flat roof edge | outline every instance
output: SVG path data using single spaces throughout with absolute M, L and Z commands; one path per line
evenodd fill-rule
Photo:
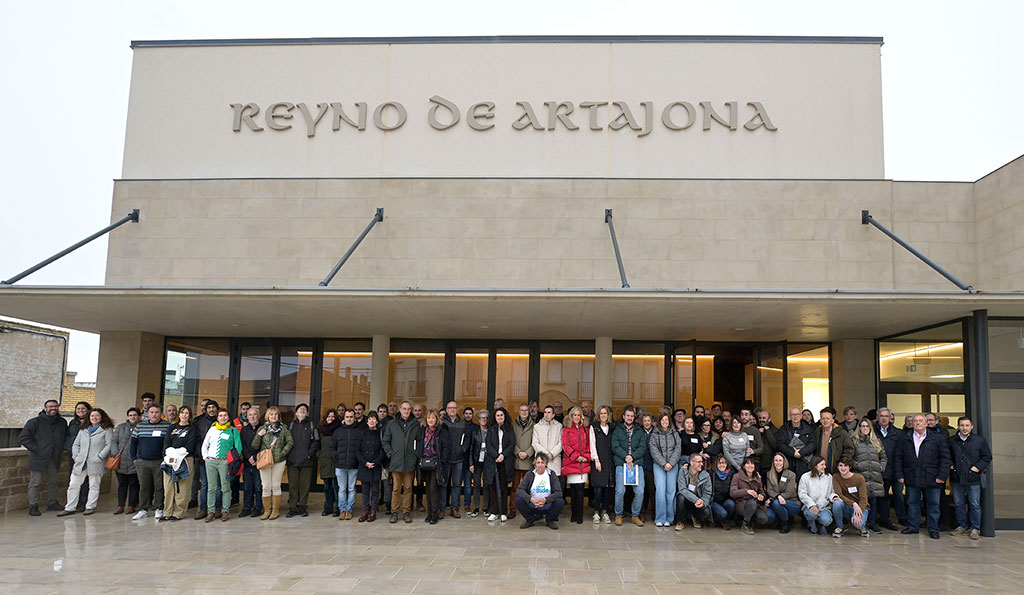
M 738 35 L 511 35 L 507 36 L 424 36 L 402 37 L 334 37 L 278 38 L 203 39 L 167 40 L 131 40 L 130 48 L 222 47 L 288 45 L 364 45 L 387 44 L 455 44 L 518 43 L 787 43 L 820 44 L 884 44 L 883 37 L 859 36 L 760 36 Z

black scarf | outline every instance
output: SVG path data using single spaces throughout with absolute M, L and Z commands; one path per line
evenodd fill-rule
M 327 436 L 332 435 L 335 430 L 341 425 L 341 421 L 336 418 L 333 422 L 328 423 L 324 423 L 320 425 L 320 431 L 322 435 Z
M 516 419 L 521 427 L 523 429 L 527 429 L 526 428 L 531 421 L 531 420 L 528 416 L 525 420 L 520 417 L 517 417 Z

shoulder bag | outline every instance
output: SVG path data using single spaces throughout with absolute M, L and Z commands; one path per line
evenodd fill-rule
M 272 450 L 278 438 L 275 436 L 269 448 L 259 451 L 256 460 L 256 465 L 257 469 L 262 469 L 270 467 L 274 464 L 274 459 Z
M 119 468 L 123 452 L 130 442 L 130 437 L 121 448 L 117 454 L 108 457 L 105 463 L 105 469 L 117 470 Z

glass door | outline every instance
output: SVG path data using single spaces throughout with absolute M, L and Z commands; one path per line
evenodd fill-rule
M 774 420 L 786 420 L 785 409 L 786 365 L 787 343 L 783 342 L 761 344 L 757 349 L 757 370 L 755 375 L 756 405 L 768 410 Z

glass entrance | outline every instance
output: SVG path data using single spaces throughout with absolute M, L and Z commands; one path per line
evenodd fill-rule
M 757 367 L 756 384 L 757 391 L 756 402 L 759 406 L 768 410 L 774 420 L 784 420 L 786 376 L 786 367 L 787 345 L 785 341 L 780 343 L 765 344 L 758 347 L 757 352 L 758 363 Z

